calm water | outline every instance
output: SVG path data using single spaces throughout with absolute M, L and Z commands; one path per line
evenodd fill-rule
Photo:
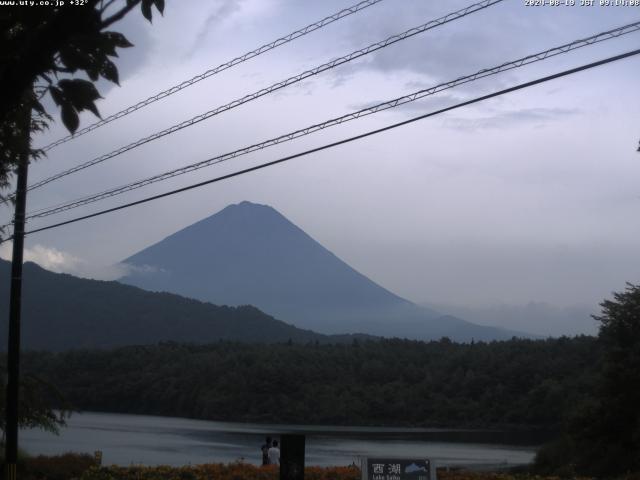
M 499 432 L 426 429 L 304 426 L 226 423 L 174 418 L 119 414 L 84 413 L 72 415 L 59 437 L 35 429 L 20 432 L 20 447 L 32 454 L 57 454 L 70 451 L 92 453 L 96 450 L 103 451 L 103 464 L 180 465 L 235 461 L 241 459 L 249 463 L 259 464 L 260 458 L 259 448 L 266 435 L 276 436 L 282 433 L 303 433 L 307 435 L 306 461 L 307 465 L 347 465 L 366 456 L 403 456 L 435 459 L 439 465 L 517 465 L 531 462 L 541 439 L 520 434 L 515 436 Z

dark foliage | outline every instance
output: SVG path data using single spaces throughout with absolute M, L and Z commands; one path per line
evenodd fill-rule
M 624 293 L 614 293 L 614 299 L 601 302 L 602 314 L 593 318 L 601 322 L 597 345 L 603 355 L 596 372 L 596 382 L 589 401 L 574 409 L 570 417 L 567 430 L 563 439 L 545 448 L 538 457 L 536 462 L 541 471 L 549 473 L 583 474 L 599 476 L 616 476 L 640 472 L 640 286 L 630 284 Z
M 456 344 L 446 340 L 430 343 L 396 340 L 335 345 L 306 344 L 251 345 L 227 342 L 203 346 L 172 343 L 155 346 L 128 347 L 110 351 L 74 351 L 62 353 L 29 353 L 24 356 L 25 369 L 39 373 L 55 383 L 74 406 L 86 410 L 176 416 L 233 421 L 374 425 L 473 426 L 515 426 L 559 428 L 565 415 L 585 400 L 580 393 L 592 389 L 594 365 L 597 361 L 597 346 L 592 336 L 537 341 L 521 340 L 488 343 Z
M 124 2 L 97 0 L 87 0 L 85 5 L 75 7 L 63 6 L 35 6 L 31 8 L 0 8 L 0 90 L 3 100 L 0 104 L 0 189 L 7 187 L 11 174 L 21 155 L 26 154 L 35 159 L 42 153 L 31 149 L 28 140 L 32 134 L 47 127 L 52 118 L 45 110 L 40 100 L 49 93 L 60 110 L 63 123 L 70 132 L 75 132 L 79 123 L 78 113 L 87 110 L 99 115 L 95 102 L 100 96 L 93 83 L 101 77 L 118 84 L 118 69 L 111 59 L 117 56 L 117 49 L 132 46 L 122 34 L 107 29 L 139 5 L 144 16 L 151 22 L 153 5 L 162 13 L 165 0 L 128 0 Z M 79 74 L 90 79 L 70 78 Z
M 18 421 L 19 428 L 39 428 L 57 434 L 60 427 L 65 425 L 65 418 L 69 415 L 67 403 L 56 387 L 34 374 L 22 375 L 20 382 L 20 405 Z M 4 433 L 6 417 L 5 411 L 6 397 L 6 386 L 3 381 L 0 385 L 0 430 Z M 59 411 L 51 408 L 52 404 L 58 405 Z M 2 365 L 1 370 L 6 372 L 6 366 Z

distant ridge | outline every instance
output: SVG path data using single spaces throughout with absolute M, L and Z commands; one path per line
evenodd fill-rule
M 496 328 L 476 325 L 452 316 L 444 316 L 433 310 L 415 305 L 380 286 L 352 268 L 271 207 L 245 202 L 228 206 L 219 212 L 179 231 L 122 261 L 129 267 L 130 273 L 119 281 L 153 291 L 166 291 L 216 304 L 235 305 L 251 304 L 276 317 L 299 327 L 327 334 L 364 332 L 369 334 L 424 339 L 438 339 L 444 336 L 460 341 L 505 339 L 525 335 Z
M 25 263 L 22 320 L 22 349 L 57 351 L 71 349 L 111 348 L 121 346 L 155 344 L 161 342 L 209 343 L 224 340 L 254 343 L 272 343 L 292 341 L 300 343 L 313 342 L 329 343 L 350 342 L 356 337 L 341 336 L 331 337 L 296 328 L 272 317 L 251 306 L 221 307 L 167 293 L 154 293 L 120 283 L 82 279 L 69 275 L 50 272 L 33 263 Z M 10 263 L 0 259 L 0 351 L 6 348 L 10 268 Z

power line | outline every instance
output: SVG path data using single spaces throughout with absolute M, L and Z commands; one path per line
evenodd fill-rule
M 184 187 L 104 210 L 25 232 L 25 235 L 36 233 L 74 223 L 170 196 L 207 185 L 225 180 L 292 160 L 304 156 L 358 140 L 390 130 L 450 111 L 509 93 L 527 88 L 543 83 L 640 54 L 640 49 L 631 51 L 540 78 L 466 101 L 403 121 L 328 144 L 291 155 L 269 162 Z M 0 243 L 10 240 L 10 237 Z
M 279 47 L 339 20 L 379 3 L 384 0 L 366 0 L 353 5 L 293 32 L 261 46 L 256 49 L 241 55 L 227 62 L 210 69 L 179 84 L 171 87 L 135 104 L 79 130 L 74 133 L 61 138 L 43 147 L 42 150 L 46 152 L 60 145 L 132 113 L 153 103 L 174 94 L 203 80 L 255 57 Z
M 540 61 L 590 45 L 640 30 L 640 21 L 600 33 L 524 57 L 490 68 L 484 69 L 472 74 L 400 97 L 338 117 L 294 131 L 262 142 L 192 164 L 114 188 L 51 207 L 42 208 L 28 214 L 27 219 L 40 218 L 55 214 L 92 203 L 180 175 L 188 173 L 244 155 L 305 136 L 321 130 L 385 110 L 397 107 L 463 84 Z
M 382 41 L 373 44 L 342 57 L 338 58 L 297 75 L 286 79 L 222 106 L 216 108 L 146 137 L 72 168 L 49 177 L 29 186 L 30 191 L 66 176 L 103 162 L 140 146 L 198 123 L 219 114 L 303 80 L 351 61 L 401 41 L 476 12 L 503 1 L 504 0 L 484 0 L 474 4 L 398 34 L 389 37 Z

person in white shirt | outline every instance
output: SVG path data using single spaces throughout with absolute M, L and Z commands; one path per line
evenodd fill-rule
M 270 464 L 279 464 L 280 462 L 280 451 L 278 441 L 274 440 L 271 447 L 268 451 L 269 463 Z

